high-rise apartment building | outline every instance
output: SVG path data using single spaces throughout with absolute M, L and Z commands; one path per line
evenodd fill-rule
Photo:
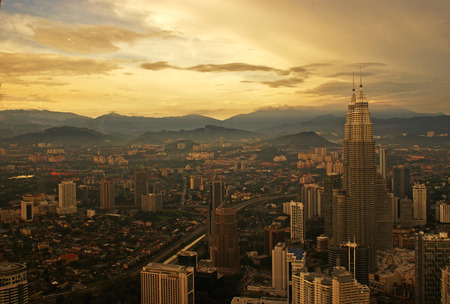
M 342 176 L 339 174 L 329 174 L 324 177 L 324 185 L 323 200 L 324 222 L 324 233 L 327 237 L 331 238 L 333 235 L 333 189 L 342 189 Z
M 139 169 L 141 170 L 135 170 L 134 175 L 135 198 L 134 202 L 135 204 L 135 208 L 141 209 L 141 199 L 143 194 L 145 194 L 149 193 L 148 184 L 149 179 L 148 170 L 144 169 Z
M 441 281 L 442 269 L 450 265 L 450 239 L 446 233 L 434 234 L 427 234 L 420 232 L 415 237 L 415 303 L 420 304 L 424 304 L 439 303 L 441 300 Z
M 427 192 L 426 188 L 424 184 L 415 184 L 413 187 L 413 222 L 414 226 L 422 226 L 426 224 L 427 222 L 427 212 L 426 208 L 427 198 Z
M 288 277 L 287 270 L 287 261 L 286 261 L 288 249 L 285 243 L 280 242 L 273 248 L 272 253 L 272 287 L 277 290 L 287 290 L 287 281 Z
M 369 288 L 365 285 L 361 285 L 358 281 L 354 279 L 353 275 L 342 267 L 334 267 L 332 274 L 332 303 L 347 304 L 370 304 L 370 292 Z
M 100 209 L 111 211 L 115 209 L 115 189 L 114 184 L 112 181 L 107 179 L 103 179 L 100 184 Z
M 16 304 L 23 303 L 28 303 L 28 291 L 27 270 L 26 266 L 21 264 L 8 262 L 6 263 L 0 263 L 0 303 Z
M 66 214 L 73 213 L 77 212 L 76 201 L 76 184 L 71 181 L 64 181 L 58 185 L 59 189 L 59 196 L 57 212 L 59 214 Z
M 332 278 L 323 274 L 316 273 L 302 272 L 298 271 L 294 272 L 292 282 L 293 286 L 292 291 L 292 304 L 308 304 L 313 303 L 328 304 L 332 304 Z
M 304 218 L 304 207 L 303 203 L 290 201 L 290 214 L 291 220 L 290 218 L 291 238 L 292 240 L 296 240 L 302 242 L 304 242 L 305 237 Z
M 364 94 L 361 80 L 359 93 L 356 98 L 354 89 L 348 108 L 345 126 L 344 151 L 344 163 L 343 186 L 345 193 L 345 198 L 346 212 L 344 218 L 347 228 L 346 235 L 343 235 L 344 241 L 355 240 L 357 244 L 368 246 L 369 250 L 369 270 L 376 270 L 376 226 L 375 193 L 376 170 L 375 161 L 375 146 L 373 136 L 373 129 L 368 108 L 368 103 Z
M 211 249 L 213 265 L 217 268 L 219 273 L 226 275 L 231 275 L 237 273 L 240 267 L 240 260 L 239 243 L 237 231 L 237 226 L 236 211 L 226 200 L 215 210 L 215 217 L 213 241 L 213 245 Z
M 322 217 L 323 213 L 322 201 L 323 193 L 323 189 L 316 184 L 302 184 L 300 191 L 300 202 L 302 202 L 304 207 L 304 216 L 305 220 L 313 219 L 318 217 Z
M 409 197 L 411 197 L 410 182 L 410 171 L 409 167 L 402 165 L 398 165 L 400 166 L 394 166 L 393 170 L 392 183 L 392 192 L 393 192 L 395 196 L 402 198 Z
M 165 304 L 169 303 L 174 304 L 194 304 L 195 300 L 194 291 L 194 268 L 176 265 L 154 263 L 150 263 L 145 266 L 141 272 L 141 304 Z

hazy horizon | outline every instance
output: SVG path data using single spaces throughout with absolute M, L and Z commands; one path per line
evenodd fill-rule
M 358 87 L 361 66 L 364 89 L 370 106 L 392 106 L 418 112 L 450 114 L 448 71 L 450 65 L 449 16 L 450 2 L 442 0 L 432 2 L 386 1 L 371 3 L 348 1 L 240 1 L 154 1 L 128 0 L 117 2 L 102 0 L 21 1 L 3 0 L 0 9 L 2 28 L 0 35 L 0 101 L 3 109 L 30 109 L 69 112 L 91 117 L 96 117 L 113 112 L 129 116 L 161 117 L 197 114 L 223 120 L 235 115 L 253 112 L 261 108 L 327 106 L 345 111 L 352 89 L 352 73 Z

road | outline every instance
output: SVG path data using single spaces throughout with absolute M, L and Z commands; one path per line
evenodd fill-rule
M 157 255 L 144 262 L 140 263 L 125 275 L 130 277 L 139 275 L 144 266 L 151 262 L 163 262 L 171 257 L 175 251 L 180 251 L 183 247 L 192 242 L 206 232 L 206 224 L 204 224 L 189 233 L 184 235 L 181 240 L 178 241 L 161 250 Z M 294 198 L 296 195 L 276 195 L 274 196 L 266 196 L 254 198 L 236 205 L 233 207 L 238 211 L 252 205 L 267 202 L 284 198 Z M 55 294 L 45 296 L 39 299 L 30 300 L 30 303 L 55 303 L 56 297 L 59 295 L 65 295 L 70 293 L 71 291 Z M 101 285 L 88 288 L 79 292 L 90 292 L 95 295 L 101 289 Z

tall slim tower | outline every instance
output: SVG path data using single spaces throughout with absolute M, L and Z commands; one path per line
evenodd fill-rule
M 413 217 L 414 219 L 413 224 L 416 226 L 421 226 L 426 224 L 427 222 L 426 202 L 427 200 L 427 193 L 426 189 L 425 184 L 415 184 L 413 187 Z
M 210 198 L 208 214 L 208 229 L 207 234 L 209 242 L 209 245 L 211 248 L 214 236 L 215 220 L 215 215 L 216 209 L 222 204 L 224 196 L 225 191 L 224 190 L 224 186 L 223 181 L 216 177 L 214 177 L 211 182 L 210 187 Z
M 105 179 L 101 181 L 100 186 L 100 208 L 104 210 L 108 210 L 110 211 L 114 209 L 115 207 L 115 198 L 114 183 L 107 179 Z
M 396 196 L 401 198 L 410 197 L 411 197 L 410 192 L 411 194 L 410 187 L 410 171 L 409 167 L 401 165 L 397 166 L 394 166 L 393 170 L 392 185 L 392 190 L 395 195 Z
M 369 271 L 376 270 L 376 229 L 375 196 L 376 167 L 375 164 L 375 146 L 373 136 L 373 129 L 368 108 L 368 103 L 364 94 L 361 79 L 359 93 L 356 98 L 354 87 L 346 118 L 344 146 L 344 167 L 343 184 L 346 196 L 345 201 L 347 208 L 346 220 L 348 228 L 346 238 L 348 240 L 355 240 L 357 244 L 364 245 L 369 247 Z
M 304 207 L 303 203 L 295 202 L 291 201 L 290 204 L 290 212 L 291 220 L 290 224 L 291 230 L 291 239 L 293 240 L 297 240 L 303 242 L 304 242 L 305 236 L 304 221 L 305 217 L 304 212 Z
M 215 216 L 213 244 L 211 249 L 213 265 L 217 268 L 219 272 L 225 275 L 231 275 L 237 273 L 240 267 L 240 256 L 239 243 L 237 231 L 237 226 L 236 211 L 226 200 L 216 209 Z
M 149 178 L 148 174 L 148 170 L 144 169 L 146 170 L 136 170 L 134 174 L 135 192 L 135 208 L 141 208 L 141 200 L 142 194 L 146 194 L 149 192 L 148 189 L 148 182 Z

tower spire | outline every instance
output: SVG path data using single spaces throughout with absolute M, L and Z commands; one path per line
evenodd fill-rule
M 362 75 L 361 66 L 360 69 L 360 88 L 362 88 Z

